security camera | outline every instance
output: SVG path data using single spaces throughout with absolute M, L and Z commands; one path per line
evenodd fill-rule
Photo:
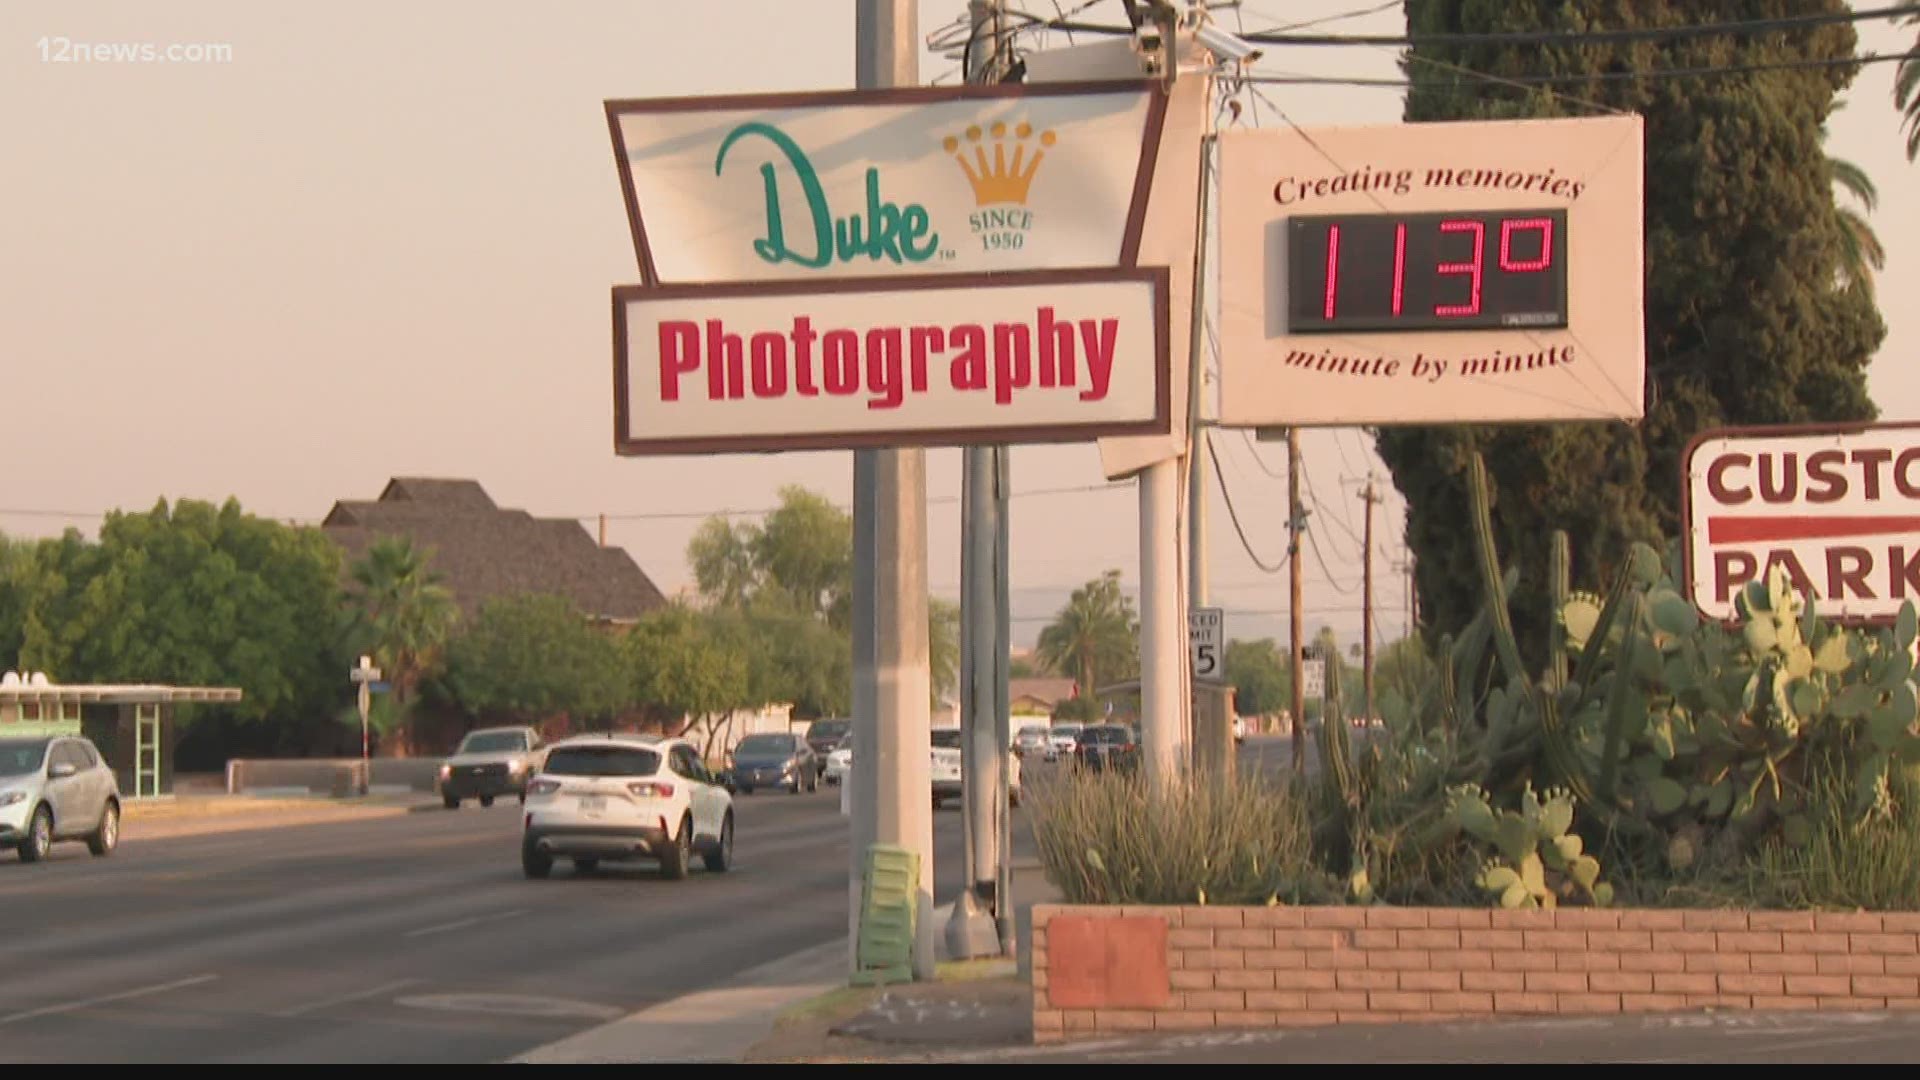
M 1201 44 L 1217 56 L 1234 61 L 1256 61 L 1263 53 L 1261 49 L 1239 37 L 1210 24 L 1203 24 L 1195 29 L 1195 36 Z

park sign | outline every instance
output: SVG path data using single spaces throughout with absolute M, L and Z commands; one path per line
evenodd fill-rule
M 1165 105 L 1165 90 L 1149 80 L 1118 82 L 928 88 L 607 101 L 605 106 L 637 256 L 647 285 L 763 281 L 1132 266 L 1137 255 Z
M 1220 135 L 1223 352 L 1219 417 L 1225 426 L 1387 425 L 1638 419 L 1644 415 L 1642 121 L 1635 115 L 1227 131 Z
M 1170 427 L 1168 272 L 1164 269 L 1107 269 L 989 275 L 937 275 L 808 283 L 627 287 L 614 290 L 616 450 L 629 455 L 1081 441 L 1098 436 L 1161 433 Z
M 1798 592 L 1814 599 L 1817 612 L 1845 623 L 1891 624 L 1905 602 L 1920 604 L 1920 422 L 1716 429 L 1695 437 L 1683 457 L 1685 513 L 1685 586 L 1696 607 L 1709 618 L 1732 621 L 1737 615 L 1735 599 L 1747 582 L 1766 579 L 1778 566 Z

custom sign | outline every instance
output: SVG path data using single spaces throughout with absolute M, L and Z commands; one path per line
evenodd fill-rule
M 896 89 L 852 92 L 608 101 L 606 109 L 636 249 L 646 284 L 734 282 L 1135 265 L 1165 103 L 1164 91 L 1148 80 L 1123 82 Z
M 883 446 L 1084 441 L 1101 434 L 1149 434 L 1169 429 L 1167 270 L 1113 269 L 760 285 L 625 287 L 614 289 L 616 451 L 630 455 Z
M 1189 614 L 1190 656 L 1193 676 L 1198 682 L 1224 682 L 1224 614 L 1222 608 L 1210 607 L 1191 610 Z
M 1307 657 L 1302 660 L 1302 699 L 1318 700 L 1325 697 L 1325 673 L 1324 660 L 1317 657 Z
M 1819 613 L 1850 622 L 1891 622 L 1907 600 L 1920 604 L 1920 423 L 1715 430 L 1704 433 L 1690 445 L 1683 460 L 1686 525 L 1686 587 L 1697 608 L 1710 619 L 1735 619 L 1735 598 L 1746 582 L 1765 579 L 1775 566 L 1782 567 L 1798 590 L 1816 599 Z
M 1348 128 L 1230 131 L 1221 134 L 1223 351 L 1220 420 L 1227 426 L 1405 424 L 1638 418 L 1643 415 L 1644 355 L 1642 297 L 1642 125 L 1638 116 L 1410 124 Z

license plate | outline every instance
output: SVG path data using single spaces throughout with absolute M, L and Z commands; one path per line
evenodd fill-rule
M 579 808 L 583 813 L 596 814 L 604 812 L 606 805 L 606 800 L 604 796 L 596 795 L 579 796 Z

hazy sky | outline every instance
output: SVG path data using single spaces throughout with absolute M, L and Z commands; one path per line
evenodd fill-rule
M 615 515 L 609 533 L 669 592 L 689 581 L 684 547 L 704 512 L 769 507 L 789 482 L 847 499 L 852 461 L 847 453 L 672 459 L 617 458 L 612 452 L 608 287 L 638 280 L 602 105 L 605 98 L 851 87 L 853 4 L 836 0 L 576 0 L 563 4 L 341 0 L 324 5 L 231 0 L 9 0 L 0 7 L 0 206 L 0 369 L 8 407 L 0 431 L 0 530 L 21 535 L 94 528 L 106 508 L 144 509 L 157 498 L 239 499 L 250 511 L 314 522 L 339 498 L 372 498 L 393 474 L 477 478 L 501 504 L 548 516 Z M 1130 487 L 1016 499 L 1012 526 L 1015 639 L 1028 641 L 1070 588 L 1109 566 L 1136 576 L 1137 505 Z M 1920 216 L 1885 64 L 1864 69 L 1832 125 L 1831 150 L 1864 166 L 1881 187 L 1874 223 L 1889 252 L 1882 297 L 1920 295 L 1920 250 L 1909 241 Z M 1375 462 L 1359 432 L 1322 430 L 1303 437 L 1324 571 L 1308 547 L 1308 627 L 1330 622 L 1351 641 L 1359 629 L 1359 478 Z M 1216 492 L 1210 548 L 1215 602 L 1227 606 L 1230 636 L 1285 635 L 1286 578 L 1263 574 L 1242 550 Z M 1284 451 L 1221 432 L 1226 485 L 1263 560 L 1284 554 Z M 1298 124 L 1392 122 L 1401 114 L 1399 90 L 1272 87 L 1269 92 Z M 1920 348 L 1920 318 L 1909 305 L 1886 312 L 1889 333 L 1872 373 L 1872 392 L 1888 419 L 1920 414 L 1920 380 L 1901 358 Z M 931 579 L 937 592 L 957 593 L 959 451 L 929 453 Z M 1016 490 L 1101 484 L 1098 456 L 1091 446 L 1019 449 L 1012 464 Z M 1270 49 L 1264 69 L 1396 78 L 1395 51 L 1383 48 Z M 57 62 L 75 44 L 227 45 L 228 63 Z M 1404 582 L 1395 572 L 1404 506 L 1392 495 L 1381 511 L 1380 626 L 1390 638 L 1402 627 Z M 1313 20 L 1368 5 L 1351 0 L 1261 0 L 1240 6 L 1248 29 Z M 1862 50 L 1897 53 L 1913 46 L 1913 30 L 1863 23 Z M 1326 27 L 1360 34 L 1404 31 L 1398 7 Z M 963 12 L 964 0 L 922 0 L 922 38 Z M 921 80 L 954 82 L 955 61 L 927 53 Z M 1119 3 L 1103 0 L 1082 17 L 1119 22 Z

